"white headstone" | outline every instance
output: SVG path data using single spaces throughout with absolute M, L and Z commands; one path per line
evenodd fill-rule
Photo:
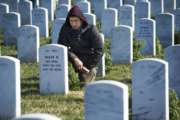
M 146 55 L 151 55 L 155 56 L 156 54 L 156 26 L 155 26 L 156 24 L 154 20 L 146 18 L 142 18 L 136 21 L 136 25 L 135 36 L 136 40 L 142 41 L 143 45 L 143 48 L 140 50 L 141 54 Z
M 162 13 L 164 14 L 159 14 L 159 15 L 155 17 L 156 23 L 156 34 L 158 39 L 159 39 L 162 46 L 163 48 L 164 46 L 164 48 L 169 46 L 174 45 L 174 15 L 169 13 Z
M 70 9 L 69 5 L 65 4 L 62 4 L 58 6 L 55 13 L 55 17 L 58 18 L 66 18 Z
M 0 3 L 0 12 L 1 10 L 0 15 L 0 33 L 2 29 L 3 32 L 3 25 L 2 21 L 3 17 L 4 14 L 9 13 L 9 8 L 8 4 L 2 3 Z
M 88 84 L 85 90 L 85 99 L 84 97 L 85 103 L 85 120 L 129 120 L 128 111 L 128 88 L 126 85 L 119 82 L 108 80 L 103 80 Z
M 12 57 L 4 56 L 0 56 L 0 107 L 0 119 L 3 120 L 11 119 L 15 117 L 20 116 L 21 112 L 21 100 L 20 83 L 20 61 L 17 59 Z
M 58 42 L 59 35 L 62 27 L 65 22 L 66 19 L 64 18 L 58 18 L 54 20 L 52 27 L 51 36 L 52 34 L 52 43 L 57 44 Z
M 120 26 L 119 26 L 115 28 L 114 27 L 112 38 L 110 49 L 111 53 L 111 56 L 113 64 L 125 64 L 132 63 L 133 59 L 133 29 L 131 27 L 123 25 L 122 25 Z
M 88 23 L 92 25 L 96 25 L 96 15 L 89 13 L 84 13 L 84 15 L 86 18 Z
M 86 1 L 81 2 L 77 3 L 77 4 L 83 13 L 91 13 L 91 6 L 90 2 Z
M 33 10 L 32 2 L 28 0 L 22 0 L 19 2 L 19 6 L 18 9 L 19 7 L 19 12 L 21 16 L 21 25 L 33 24 L 32 23 L 32 8 Z
M 18 4 L 20 0 L 0 0 L 0 3 L 5 3 L 9 5 L 9 8 L 10 12 L 18 12 Z
M 17 41 L 18 32 L 18 28 L 19 28 L 21 23 L 20 18 L 20 14 L 15 12 L 9 12 L 11 13 L 7 13 L 3 15 L 3 19 L 2 20 L 4 32 L 3 31 L 4 35 L 4 41 L 3 41 L 5 45 L 16 45 Z
M 54 7 L 53 3 L 54 5 L 54 0 L 41 0 L 40 2 L 40 6 L 47 9 L 48 11 L 48 15 L 49 21 L 53 21 L 54 19 L 54 8 L 52 7 Z
M 177 9 L 173 11 L 173 12 L 175 19 L 175 30 L 176 32 L 180 32 L 180 8 Z
M 67 4 L 70 8 L 71 6 L 71 0 L 59 0 L 58 2 L 58 6 L 62 4 Z
M 40 31 L 40 36 L 43 37 L 49 37 L 49 33 L 48 28 L 49 24 L 48 26 L 48 12 L 46 8 L 43 8 L 39 7 L 32 10 L 32 24 L 38 26 Z
M 35 8 L 39 6 L 39 0 L 34 0 L 33 5 L 34 9 Z
M 121 5 L 122 7 L 123 1 L 123 0 L 107 0 L 107 4 L 108 8 L 115 8 L 118 9 Z
M 151 59 L 144 59 L 133 63 L 132 70 L 132 108 L 133 120 L 169 120 L 169 90 L 168 81 L 169 83 L 168 76 L 168 63 L 162 60 L 150 58 Z
M 18 51 L 18 57 L 21 61 L 22 62 L 38 62 L 39 60 L 39 40 L 40 42 L 39 37 L 39 28 L 33 25 L 25 25 L 21 27 L 20 27 L 19 31 L 18 44 L 17 43 Z
M 107 7 L 107 0 L 91 0 L 92 7 L 95 14 L 98 20 L 101 20 L 102 15 L 104 11 Z
M 163 1 L 165 0 L 149 0 L 151 3 L 151 15 L 154 17 L 159 14 L 164 12 L 164 8 Z
M 124 4 L 136 5 L 135 4 L 136 0 L 124 0 Z
M 105 72 L 105 55 L 104 53 L 98 65 L 97 70 L 97 76 L 105 77 L 106 73 Z M 105 41 L 104 39 L 105 39 L 103 34 L 101 32 L 100 34 L 103 41 L 103 45 Z
M 44 94 L 59 93 L 63 94 L 67 94 L 69 89 L 68 82 L 68 62 L 67 49 L 65 46 L 54 44 L 49 44 L 51 45 L 46 45 L 40 48 L 40 93 Z
M 176 0 L 176 7 L 177 9 L 180 8 L 180 1 L 178 0 Z
M 20 117 L 18 117 L 12 120 L 61 120 L 61 119 L 53 115 L 51 115 L 44 113 L 30 113 L 32 114 L 27 114 L 23 115 Z
M 112 36 L 112 32 L 113 28 L 117 26 L 118 22 L 118 13 L 117 9 L 113 8 L 108 8 L 104 10 L 101 21 L 101 30 L 105 36 L 106 37 L 111 38 Z
M 120 23 L 120 25 L 125 25 L 130 26 L 134 29 L 135 14 L 135 11 L 134 6 L 130 5 L 124 5 L 120 7 L 119 6 L 118 13 L 118 19 Z
M 136 2 L 135 9 L 135 13 L 136 19 L 145 18 L 150 18 L 151 16 L 151 6 L 150 2 L 146 1 L 148 2 Z
M 172 12 L 175 8 L 176 10 L 176 1 L 179 1 L 177 0 L 164 0 L 164 12 Z
M 169 47 L 165 49 L 165 60 L 168 62 L 169 66 L 169 84 L 170 88 L 174 89 L 176 92 L 179 98 L 180 98 L 180 74 L 179 75 L 180 67 L 180 55 L 179 53 L 180 49 L 180 45 L 177 45 L 173 46 L 169 46 Z

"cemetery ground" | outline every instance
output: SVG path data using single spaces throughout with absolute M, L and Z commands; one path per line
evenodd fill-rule
M 84 113 L 83 98 L 84 93 L 83 89 L 80 89 L 78 79 L 71 65 L 69 65 L 70 92 L 67 96 L 61 95 L 40 95 L 39 90 L 39 71 L 38 64 L 36 63 L 21 63 L 21 86 L 22 104 L 21 102 L 22 110 L 22 114 L 27 113 L 32 113 L 37 112 L 54 114 L 55 115 L 62 118 L 64 120 L 83 120 Z M 106 74 L 105 78 L 97 77 L 97 81 L 102 79 L 107 80 L 114 80 L 119 81 L 126 84 L 131 88 L 131 65 L 112 65 L 110 56 L 109 43 L 107 39 L 105 43 L 106 65 Z M 180 119 L 180 101 L 177 97 L 175 92 L 171 90 L 170 95 L 170 119 L 172 120 L 176 120 Z M 0 37 L 0 41 L 1 53 L 3 55 L 17 57 L 17 51 L 15 46 L 4 46 L 2 42 L 3 37 L 1 33 Z M 142 46 L 142 44 L 134 41 L 133 40 L 134 44 L 134 60 L 143 59 L 141 58 L 149 57 L 153 57 L 151 56 L 141 56 L 138 51 Z M 157 44 L 157 54 L 156 58 L 163 58 L 164 53 L 158 41 Z M 40 43 L 41 41 L 41 46 L 45 44 L 49 44 L 50 42 L 50 38 L 44 39 L 46 38 L 41 38 Z M 180 33 L 177 33 L 175 39 L 176 37 L 176 44 L 180 42 Z M 132 115 L 131 112 L 131 98 L 129 98 L 130 108 L 130 119 Z M 129 89 L 129 96 L 131 96 L 131 89 Z

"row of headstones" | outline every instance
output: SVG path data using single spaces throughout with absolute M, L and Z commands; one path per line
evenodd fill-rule
M 168 95 L 169 88 L 174 89 L 180 98 L 179 83 L 180 75 L 177 73 L 180 68 L 180 61 L 179 63 L 180 55 L 176 53 L 178 53 L 180 49 L 180 45 L 171 46 L 165 49 L 165 59 L 167 62 L 157 59 L 146 59 L 137 61 L 133 63 L 132 68 L 132 110 L 134 119 L 153 119 L 163 119 L 168 120 L 169 116 L 169 100 Z M 110 118 L 117 119 L 128 119 L 128 87 L 119 82 L 111 81 L 99 81 L 90 84 L 86 87 L 85 100 L 85 119 L 90 120 L 102 119 L 109 120 Z M 59 93 L 68 94 L 68 79 L 67 56 L 67 48 L 64 46 L 52 44 L 53 45 L 46 45 L 40 48 L 40 90 L 41 94 L 50 94 Z M 7 117 L 13 117 L 20 114 L 20 90 L 20 61 L 15 58 L 4 56 L 0 56 L 0 78 L 1 82 L 0 87 L 0 106 L 2 106 L 0 109 L 0 118 Z M 3 110 L 7 107 L 6 111 Z

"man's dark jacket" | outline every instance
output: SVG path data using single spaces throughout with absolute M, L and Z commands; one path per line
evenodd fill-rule
M 68 47 L 68 57 L 71 62 L 77 57 L 83 62 L 83 65 L 89 69 L 90 69 L 96 66 L 100 60 L 103 54 L 103 43 L 102 39 L 95 26 L 91 25 L 88 24 L 79 7 L 78 6 L 74 6 L 69 12 L 67 16 L 66 20 L 60 32 L 59 36 L 58 43 L 64 45 Z M 71 16 L 75 16 L 80 18 L 82 22 L 82 25 L 80 30 L 76 30 L 72 29 L 70 25 L 69 18 Z

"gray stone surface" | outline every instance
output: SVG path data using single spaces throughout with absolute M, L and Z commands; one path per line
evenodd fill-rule
M 33 24 L 32 23 L 32 8 L 33 10 L 32 2 L 28 0 L 22 0 L 20 1 L 18 7 L 19 5 L 18 9 L 19 7 L 19 12 L 21 16 L 21 25 Z
M 173 11 L 173 12 L 175 19 L 175 30 L 176 32 L 180 32 L 180 8 L 177 9 Z
M 132 63 L 133 59 L 133 29 L 131 27 L 123 25 L 122 25 L 120 26 L 119 26 L 115 28 L 114 27 L 112 38 L 111 44 L 110 46 L 111 56 L 113 64 L 125 64 Z
M 98 20 L 101 20 L 102 15 L 104 11 L 107 7 L 107 0 L 91 0 L 92 8 Z
M 136 0 L 124 0 L 124 2 L 122 3 L 126 4 L 135 5 Z
M 43 37 L 49 37 L 49 34 L 48 25 L 49 27 L 48 22 L 48 10 L 45 8 L 39 7 L 32 10 L 32 24 L 38 26 L 40 31 L 40 36 Z
M 126 85 L 119 82 L 108 80 L 101 80 L 103 81 L 98 81 L 90 84 L 86 87 L 85 92 L 85 120 L 128 120 L 128 88 Z
M 121 5 L 122 7 L 123 1 L 123 0 L 107 0 L 107 4 L 108 8 L 115 8 L 118 9 Z
M 118 13 L 117 9 L 113 8 L 109 8 L 105 9 L 102 16 L 101 25 L 101 30 L 105 36 L 106 37 L 111 38 L 112 36 L 112 32 L 113 28 L 117 26 L 118 22 Z
M 89 1 L 84 1 L 77 3 L 77 4 L 83 13 L 91 13 L 91 5 Z
M 3 120 L 12 119 L 12 118 L 20 116 L 21 112 L 21 102 L 20 77 L 20 61 L 17 59 L 12 57 L 4 56 L 0 56 L 0 119 Z
M 105 65 L 105 53 L 104 53 L 98 65 L 97 70 L 97 76 L 104 77 L 105 77 L 106 74 L 105 69 L 106 68 Z M 105 41 L 105 40 L 104 36 L 101 32 L 100 34 L 103 41 L 103 45 Z
M 9 8 L 8 4 L 2 3 L 0 3 L 0 12 L 1 10 L 0 15 L 0 30 L 2 33 L 3 29 L 3 22 L 2 24 L 3 15 L 9 12 Z
M 55 13 L 55 17 L 58 18 L 66 18 L 68 13 L 70 9 L 70 7 L 66 4 L 62 4 L 58 6 Z
M 17 54 L 18 52 L 18 57 L 21 61 L 22 62 L 38 62 L 39 60 L 39 45 L 40 47 L 39 43 L 40 39 L 39 38 L 39 28 L 33 25 L 25 25 L 21 27 L 20 26 L 18 40 L 17 45 L 18 49 L 17 52 L 18 50 Z
M 89 24 L 94 25 L 96 25 L 96 15 L 95 15 L 91 13 L 84 13 L 84 15 L 86 18 Z
M 58 5 L 65 4 L 67 4 L 70 8 L 71 6 L 72 1 L 70 0 L 59 0 L 58 3 Z
M 54 7 L 53 3 L 54 5 L 54 0 L 41 0 L 40 2 L 40 6 L 47 9 L 48 11 L 48 15 L 49 21 L 53 21 L 54 19 L 54 8 L 52 7 Z
M 150 18 L 151 16 L 151 6 L 150 2 L 136 2 L 135 9 L 135 13 L 136 19 L 145 18 Z
M 147 55 L 151 55 L 155 56 L 156 54 L 156 28 L 155 24 L 156 25 L 154 20 L 152 19 L 144 18 L 142 18 L 136 21 L 135 39 L 141 41 L 142 41 L 143 45 L 143 49 L 142 47 L 140 51 L 142 53 L 140 54 Z
M 20 117 L 18 117 L 12 120 L 61 120 L 61 119 L 53 115 L 48 114 L 44 113 L 30 113 L 32 114 L 27 114 L 23 115 Z
M 169 88 L 168 69 L 168 63 L 162 60 L 158 59 L 148 58 L 150 59 L 145 59 L 137 61 L 138 62 L 133 63 L 132 70 L 132 109 L 133 119 L 131 120 L 169 120 Z
M 134 6 L 130 5 L 124 5 L 120 7 L 119 6 L 118 13 L 118 19 L 120 23 L 120 25 L 126 25 L 130 26 L 134 29 L 135 14 L 135 11 Z
M 180 55 L 179 53 L 180 49 L 180 45 L 176 45 L 174 46 L 169 46 L 169 47 L 165 49 L 165 60 L 168 62 L 169 66 L 169 84 L 170 88 L 175 90 L 179 98 L 180 98 L 180 73 L 179 75 L 180 67 Z
M 52 27 L 51 36 L 52 34 L 52 43 L 57 44 L 58 42 L 59 34 L 63 25 L 64 24 L 66 19 L 64 18 L 58 18 L 54 20 Z
M 172 12 L 175 8 L 176 10 L 176 1 L 179 1 L 177 0 L 164 0 L 164 12 Z
M 18 12 L 18 2 L 21 0 L 0 0 L 0 3 L 5 3 L 9 5 L 9 8 L 10 12 Z
M 174 45 L 174 15 L 169 13 L 165 13 L 163 14 L 159 14 L 159 15 L 155 17 L 156 23 L 156 35 L 158 39 L 159 39 L 161 44 L 163 48 L 165 48 L 169 46 Z
M 43 94 L 67 94 L 69 90 L 68 81 L 68 62 L 67 49 L 65 46 L 54 44 L 48 44 L 50 45 L 46 45 L 40 48 L 40 93 Z
M 3 19 L 2 20 L 4 32 L 3 31 L 4 35 L 4 41 L 3 39 L 4 45 L 16 45 L 17 43 L 18 29 L 20 26 L 21 22 L 20 18 L 20 14 L 15 12 L 9 12 L 11 13 L 7 13 L 3 15 Z
M 154 17 L 159 14 L 164 12 L 164 6 L 163 1 L 165 0 L 150 0 L 151 4 L 151 15 Z

